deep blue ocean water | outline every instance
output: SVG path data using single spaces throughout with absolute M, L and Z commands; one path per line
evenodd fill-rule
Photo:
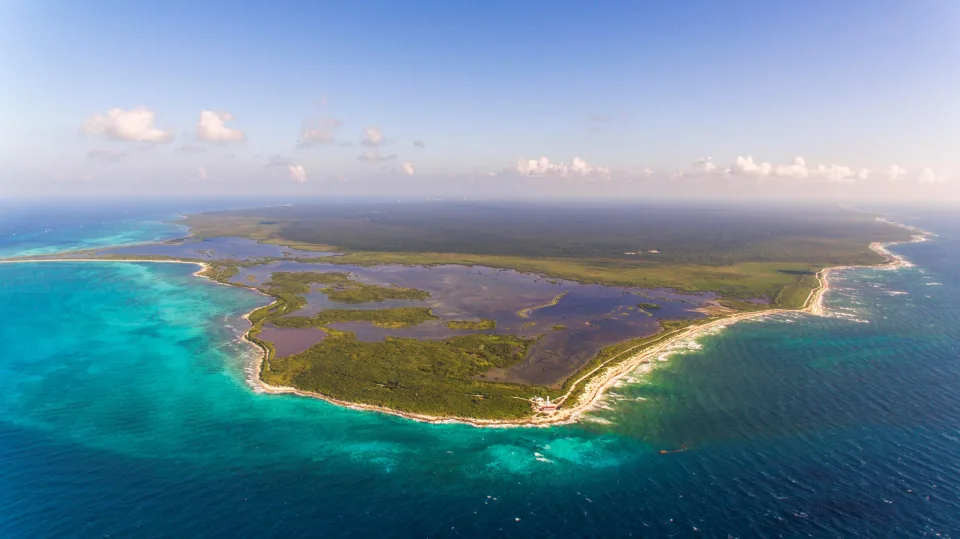
M 256 294 L 193 277 L 190 265 L 135 263 L 0 264 L 0 339 L 0 537 L 666 537 L 959 537 L 960 525 L 960 220 L 932 213 L 911 222 L 940 234 L 933 241 L 894 247 L 916 265 L 894 271 L 859 269 L 838 274 L 826 302 L 834 317 L 787 315 L 733 325 L 669 356 L 656 370 L 618 387 L 603 408 L 581 425 L 543 429 L 482 429 L 421 424 L 295 397 L 255 394 L 245 382 L 250 351 L 237 341 L 244 313 L 265 300 Z M 0 253 L 10 255 L 67 245 L 75 249 L 117 240 L 133 243 L 183 234 L 173 225 L 157 222 L 181 211 L 171 206 L 133 215 L 101 212 L 103 224 L 92 232 L 77 232 L 76 214 L 32 212 L 30 222 L 0 216 L 0 231 L 35 238 L 25 242 L 0 233 Z M 659 449 L 688 449 L 661 456 Z

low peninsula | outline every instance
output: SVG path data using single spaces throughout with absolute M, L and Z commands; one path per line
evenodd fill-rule
M 652 366 L 659 354 L 704 330 L 750 318 L 794 310 L 819 313 L 831 268 L 902 263 L 883 246 L 923 238 L 923 232 L 892 225 L 871 215 L 838 210 L 740 211 L 723 225 L 725 242 L 709 237 L 719 225 L 692 212 L 643 214 L 631 211 L 577 209 L 572 219 L 569 208 L 457 205 L 453 206 L 395 205 L 293 206 L 195 214 L 184 219 L 192 234 L 186 238 L 157 245 L 97 250 L 56 257 L 36 257 L 26 261 L 79 260 L 169 261 L 202 264 L 201 275 L 223 284 L 251 288 L 270 297 L 272 302 L 247 314 L 251 327 L 245 338 L 261 351 L 253 383 L 264 392 L 300 394 L 355 408 L 376 410 L 423 421 L 465 423 L 480 426 L 548 425 L 576 421 L 620 376 Z M 656 244 L 655 260 L 636 256 Z M 244 256 L 235 256 L 239 244 L 246 250 Z

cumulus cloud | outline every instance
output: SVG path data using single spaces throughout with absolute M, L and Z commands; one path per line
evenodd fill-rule
M 394 159 L 397 156 L 394 154 L 382 155 L 375 149 L 371 149 L 363 152 L 358 158 L 361 162 L 370 163 L 374 163 L 381 162 Z
M 413 146 L 416 147 L 421 148 L 425 148 L 425 142 L 421 140 L 418 140 L 413 142 Z
M 155 113 L 146 107 L 140 107 L 129 110 L 117 108 L 110 109 L 106 114 L 96 114 L 87 120 L 82 128 L 85 133 L 99 135 L 118 140 L 140 142 L 164 143 L 173 140 L 174 136 L 173 131 L 165 131 L 154 127 Z
M 526 160 L 522 159 L 518 160 L 515 170 L 520 174 L 529 176 L 538 175 L 555 175 L 566 176 L 572 173 L 583 176 L 594 175 L 606 175 L 610 173 L 609 167 L 598 167 L 592 166 L 579 157 L 575 157 L 570 165 L 562 162 L 558 163 L 553 163 L 546 157 L 540 157 L 539 159 L 531 160 Z
M 87 157 L 104 161 L 115 162 L 123 160 L 126 156 L 124 152 L 111 148 L 94 148 L 87 152 Z
M 894 164 L 888 168 L 887 173 L 888 179 L 892 181 L 896 181 L 904 178 L 907 174 L 907 170 L 903 168 L 898 165 Z
M 745 156 L 747 157 L 738 156 L 731 167 L 730 172 L 747 175 L 765 176 L 769 175 L 772 169 L 772 165 L 767 162 L 756 163 L 751 156 Z
M 197 138 L 201 140 L 212 142 L 223 142 L 242 141 L 246 138 L 244 132 L 226 126 L 225 123 L 234 120 L 233 116 L 227 112 L 205 111 L 200 112 L 200 117 L 197 127 Z
M 768 177 L 774 177 L 786 179 L 811 179 L 843 183 L 851 183 L 868 178 L 870 173 L 869 169 L 863 168 L 857 170 L 847 166 L 837 165 L 826 166 L 822 164 L 810 168 L 803 157 L 797 156 L 788 164 L 774 166 L 767 162 L 757 162 L 751 156 L 743 157 L 739 155 L 727 173 L 749 176 Z
M 570 167 L 572 172 L 582 175 L 590 175 L 594 174 L 601 175 L 607 175 L 611 172 L 609 167 L 591 166 L 585 161 L 578 157 L 574 157 Z
M 385 143 L 385 140 L 380 130 L 375 127 L 367 127 L 363 132 L 361 136 L 361 144 L 368 146 L 376 147 Z
M 707 173 L 715 171 L 717 168 L 716 164 L 713 162 L 712 157 L 705 157 L 707 158 L 696 159 L 692 164 L 694 168 L 697 172 Z
M 816 176 L 832 182 L 849 183 L 856 181 L 857 172 L 849 167 L 834 165 L 827 167 L 821 164 L 815 169 Z
M 401 167 L 404 173 L 408 175 L 413 175 L 415 171 L 415 169 L 412 163 L 408 161 L 403 163 Z
M 780 177 L 803 178 L 807 177 L 809 174 L 804 158 L 799 156 L 794 158 L 791 164 L 777 166 L 775 170 L 775 174 Z
M 938 177 L 930 167 L 924 167 L 921 171 L 918 181 L 921 183 L 938 183 Z
M 306 125 L 301 129 L 299 145 L 303 147 L 313 145 L 342 144 L 350 144 L 336 141 L 336 135 L 343 123 L 337 119 L 328 117 L 324 117 L 312 124 Z
M 289 165 L 288 170 L 291 178 L 297 182 L 304 183 L 306 179 L 306 173 L 304 167 L 301 165 Z
M 303 184 L 306 180 L 306 172 L 305 167 L 290 160 L 280 155 L 272 155 L 265 167 L 274 170 L 271 174 L 272 178 L 276 176 L 276 171 L 285 169 L 289 175 L 290 178 Z
M 202 180 L 207 179 L 208 175 L 206 169 L 203 167 L 198 167 L 197 172 L 197 177 Z

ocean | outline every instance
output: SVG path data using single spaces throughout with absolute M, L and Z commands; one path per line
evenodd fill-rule
M 835 273 L 826 301 L 830 317 L 789 314 L 736 324 L 677 347 L 652 372 L 628 378 L 582 424 L 538 429 L 482 429 L 459 425 L 427 425 L 374 413 L 348 410 L 308 398 L 256 394 L 246 382 L 251 351 L 236 340 L 245 326 L 240 315 L 265 302 L 261 295 L 194 277 L 194 265 L 108 262 L 0 264 L 0 497 L 0 538 L 125 537 L 959 537 L 960 526 L 960 219 L 930 211 L 906 222 L 938 233 L 931 241 L 892 247 L 915 265 L 895 270 L 857 269 Z M 150 208 L 38 209 L 0 214 L 0 257 L 166 239 L 184 234 L 166 219 L 191 208 L 158 205 Z

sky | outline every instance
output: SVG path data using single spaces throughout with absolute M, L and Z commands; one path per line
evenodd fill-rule
M 339 195 L 620 198 L 682 197 L 888 199 L 960 199 L 960 3 L 952 0 L 576 2 L 565 1 L 271 2 L 131 2 L 6 0 L 0 10 L 0 196 Z

